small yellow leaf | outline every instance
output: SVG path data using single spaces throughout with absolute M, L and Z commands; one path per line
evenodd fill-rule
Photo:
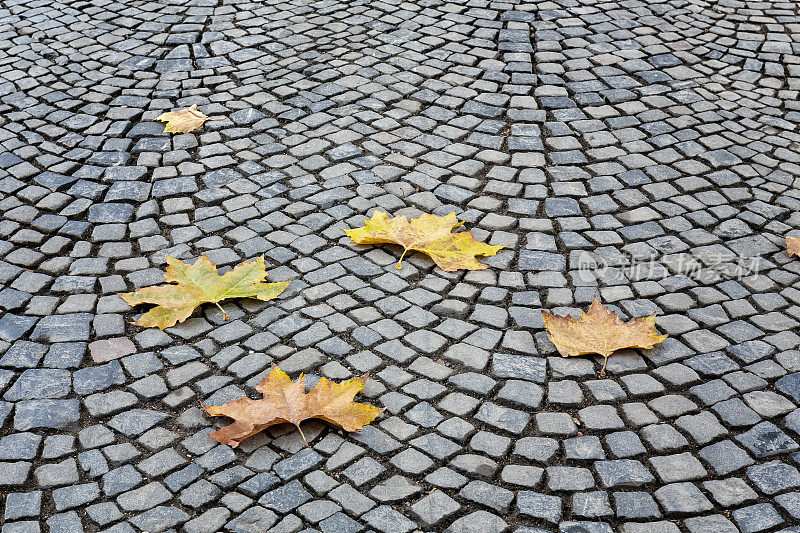
M 569 316 L 557 316 L 542 310 L 545 327 L 549 338 L 563 357 L 587 354 L 599 354 L 605 357 L 601 375 L 605 375 L 605 367 L 609 356 L 617 350 L 627 348 L 640 348 L 649 349 L 665 340 L 668 335 L 659 335 L 655 328 L 655 315 L 633 319 L 626 323 L 595 298 L 588 312 L 582 312 L 580 320 L 576 320 Z
M 794 237 L 785 237 L 786 247 L 789 257 L 800 256 L 800 238 Z
M 354 244 L 380 244 L 384 243 L 397 244 L 405 249 L 395 268 L 401 268 L 402 259 L 409 250 L 419 251 L 429 255 L 442 270 L 452 272 L 460 269 L 475 270 L 487 269 L 487 265 L 477 262 L 476 255 L 493 256 L 504 246 L 492 245 L 476 241 L 470 232 L 452 233 L 453 229 L 462 225 L 453 212 L 443 218 L 427 213 L 410 221 L 404 216 L 389 218 L 385 212 L 375 211 L 372 218 L 366 221 L 364 227 L 344 230 Z
M 225 120 L 227 117 L 208 117 L 197 109 L 196 104 L 188 108 L 177 111 L 165 112 L 155 119 L 157 121 L 166 123 L 164 133 L 188 133 L 200 127 L 208 120 Z
M 245 439 L 273 425 L 284 423 L 294 424 L 305 438 L 299 425 L 302 421 L 313 418 L 321 419 L 352 432 L 360 429 L 371 422 L 381 413 L 382 409 L 371 405 L 353 402 L 354 396 L 362 389 L 369 375 L 361 376 L 337 384 L 322 377 L 309 393 L 305 392 L 304 374 L 294 383 L 286 373 L 273 363 L 271 371 L 255 389 L 263 395 L 263 399 L 255 400 L 244 397 L 219 406 L 202 405 L 210 415 L 234 418 L 233 423 L 209 435 L 220 443 L 235 447 Z
M 144 327 L 156 326 L 163 330 L 187 319 L 196 307 L 204 303 L 215 303 L 219 308 L 219 302 L 228 298 L 243 298 L 248 297 L 266 301 L 277 298 L 285 289 L 290 282 L 263 283 L 267 275 L 263 256 L 254 261 L 243 263 L 219 277 L 216 266 L 205 256 L 200 257 L 195 263 L 190 265 L 167 255 L 166 260 L 168 264 L 165 280 L 172 285 L 152 286 L 139 289 L 132 293 L 121 293 L 120 296 L 131 306 L 142 304 L 156 304 L 157 306 L 140 317 L 134 324 Z M 223 309 L 224 319 L 228 318 Z

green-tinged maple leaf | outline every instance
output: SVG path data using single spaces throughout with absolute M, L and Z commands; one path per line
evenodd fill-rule
M 119 295 L 131 306 L 142 304 L 156 304 L 157 306 L 140 317 L 134 324 L 144 327 L 154 326 L 164 329 L 183 321 L 191 315 L 195 308 L 204 303 L 213 303 L 222 309 L 218 302 L 230 298 L 253 298 L 266 301 L 277 298 L 285 289 L 290 282 L 268 283 L 263 282 L 267 275 L 263 256 L 254 261 L 242 263 L 220 277 L 215 266 L 205 255 L 201 257 L 193 264 L 189 264 L 167 255 L 166 281 L 171 285 L 154 286 L 138 289 L 132 293 L 123 293 Z M 228 315 L 223 310 L 224 318 L 228 320 Z

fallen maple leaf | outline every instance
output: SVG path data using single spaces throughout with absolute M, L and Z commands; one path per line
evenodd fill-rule
M 362 228 L 344 230 L 354 244 L 378 244 L 385 243 L 398 244 L 405 249 L 396 266 L 400 270 L 403 257 L 411 249 L 428 254 L 442 270 L 452 272 L 460 269 L 475 270 L 487 269 L 487 265 L 477 262 L 476 255 L 493 256 L 503 245 L 491 245 L 476 241 L 470 232 L 451 233 L 452 229 L 462 226 L 453 212 L 443 218 L 427 213 L 410 221 L 404 216 L 389 219 L 387 213 L 376 211 L 371 219 L 366 221 Z
M 199 111 L 196 104 L 188 108 L 177 111 L 165 112 L 154 120 L 164 122 L 166 123 L 164 133 L 188 133 L 200 127 L 207 121 L 226 120 L 226 117 L 210 117 Z
M 786 248 L 788 253 L 789 257 L 800 256 L 800 238 L 794 237 L 785 237 Z
M 655 314 L 647 317 L 633 319 L 627 323 L 622 321 L 616 314 L 608 309 L 595 298 L 587 313 L 582 311 L 580 321 L 568 316 L 557 316 L 542 310 L 545 327 L 549 338 L 563 357 L 597 353 L 603 356 L 605 360 L 600 375 L 604 375 L 608 358 L 614 351 L 625 348 L 642 348 L 649 349 L 665 340 L 668 335 L 659 335 L 655 328 Z
M 227 320 L 228 316 L 218 303 L 224 299 L 249 297 L 265 301 L 277 298 L 285 289 L 290 282 L 267 283 L 263 282 L 267 275 L 263 256 L 254 261 L 243 263 L 219 277 L 216 266 L 205 255 L 190 265 L 170 256 L 165 257 L 168 264 L 165 276 L 166 281 L 174 285 L 151 286 L 139 289 L 132 293 L 121 293 L 120 296 L 131 306 L 142 304 L 157 304 L 157 306 L 140 317 L 134 324 L 144 327 L 156 326 L 163 330 L 187 319 L 196 307 L 204 303 L 215 303 L 223 313 L 223 317 Z
M 284 423 L 294 424 L 306 441 L 300 425 L 302 421 L 313 418 L 319 418 L 343 428 L 347 431 L 355 431 L 372 422 L 383 410 L 372 405 L 353 402 L 354 396 L 363 389 L 369 374 L 337 383 L 321 378 L 310 392 L 306 393 L 303 373 L 294 383 L 274 362 L 270 372 L 255 389 L 263 394 L 263 399 L 255 400 L 244 397 L 219 406 L 202 405 L 212 416 L 226 416 L 234 419 L 233 423 L 209 435 L 220 443 L 235 447 L 245 439 L 273 425 Z

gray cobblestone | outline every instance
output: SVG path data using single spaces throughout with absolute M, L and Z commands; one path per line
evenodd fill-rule
M 797 8 L 792 2 L 626 2 L 440 3 L 125 3 L 12 0 L 0 6 L 0 392 L 0 484 L 5 490 L 3 531 L 445 531 L 452 533 L 586 529 L 593 532 L 771 531 L 792 525 L 796 509 L 800 389 L 796 259 L 785 255 L 783 236 L 797 236 L 798 51 Z M 207 437 L 220 425 L 198 406 L 250 395 L 273 361 L 290 373 L 341 379 L 371 372 L 362 400 L 387 408 L 381 418 L 357 433 L 338 432 L 322 422 L 304 422 L 309 449 L 292 426 L 272 426 L 232 450 Z M 275 301 L 233 300 L 223 302 L 229 321 L 215 306 L 202 306 L 183 324 L 163 331 L 130 325 L 137 315 L 116 293 L 162 282 L 166 254 L 190 261 L 205 253 L 224 270 L 264 254 L 271 281 L 294 280 Z M 393 216 L 455 213 L 480 240 L 505 246 L 481 271 L 445 273 L 421 253 L 407 254 L 399 270 L 397 246 L 351 246 L 341 229 L 357 227 L 377 208 Z M 654 314 L 667 340 L 652 349 L 613 354 L 600 377 L 601 357 L 560 357 L 545 334 L 539 309 L 574 314 L 597 296 L 627 318 Z M 165 134 L 157 115 L 192 105 L 219 119 L 187 134 Z

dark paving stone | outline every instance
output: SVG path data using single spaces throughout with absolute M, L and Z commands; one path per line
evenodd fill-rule
M 30 429 L 45 428 L 66 429 L 75 428 L 79 419 L 79 400 L 65 400 L 37 399 L 18 402 L 15 407 L 14 428 L 18 431 L 25 431 Z

